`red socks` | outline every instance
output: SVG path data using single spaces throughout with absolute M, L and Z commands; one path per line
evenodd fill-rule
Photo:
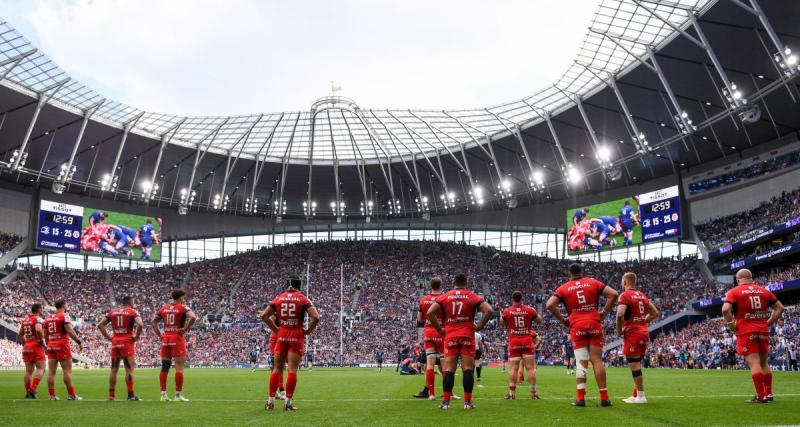
M 69 386 L 67 389 L 69 397 L 70 396 L 75 396 L 75 391 L 73 386 Z
M 577 391 L 577 399 L 578 401 L 585 400 L 585 396 L 586 392 L 585 388 L 578 388 Z
M 425 378 L 426 382 L 426 386 L 428 390 L 429 395 L 431 396 L 435 395 L 434 389 L 436 388 L 434 387 L 435 381 L 435 371 L 432 369 L 426 369 Z
M 160 389 L 162 392 L 166 392 L 167 384 L 167 379 L 168 373 L 163 371 L 159 372 L 159 377 Z
M 443 400 L 449 401 L 450 400 L 452 396 L 452 392 L 443 391 Z
M 472 393 L 470 392 L 465 392 L 464 395 L 464 400 L 467 401 L 472 401 Z
M 510 383 L 509 384 L 509 390 L 514 391 L 516 390 L 516 384 Z
M 772 372 L 767 373 L 763 374 L 763 381 L 764 395 L 767 396 L 771 396 L 772 394 Z
M 24 385 L 25 389 L 26 392 L 31 390 L 31 382 L 27 379 L 25 377 L 24 381 Z
M 638 395 L 638 391 L 636 387 L 634 387 L 633 390 L 632 396 L 635 397 L 639 396 Z
M 285 387 L 284 386 L 284 378 L 282 372 L 281 375 L 278 376 L 278 384 L 277 386 L 279 390 L 283 391 Z
M 134 382 L 131 378 L 130 380 L 126 380 L 126 384 L 127 392 L 129 393 L 133 393 L 134 389 Z
M 601 400 L 609 400 L 608 393 L 607 389 L 600 389 L 599 391 Z
M 50 396 L 55 396 L 55 390 L 54 386 L 53 388 L 48 387 L 48 391 Z
M 277 372 L 278 371 L 274 371 L 270 374 L 269 381 L 269 397 L 274 398 L 276 394 L 277 388 L 278 390 L 279 376 Z M 282 379 L 282 374 L 280 376 Z
M 765 397 L 764 388 L 764 374 L 760 373 L 751 375 L 755 388 L 758 399 L 762 399 Z
M 36 391 L 41 380 L 41 378 L 33 378 L 30 388 L 31 391 L 36 392 Z
M 183 372 L 176 372 L 175 375 L 175 382 L 176 392 L 181 392 L 183 387 L 184 377 L 184 376 Z
M 291 400 L 297 383 L 297 372 L 289 372 L 287 376 L 286 389 L 286 397 Z
M 108 393 L 109 399 L 114 399 L 115 397 L 115 389 L 111 388 L 109 388 L 109 395 Z

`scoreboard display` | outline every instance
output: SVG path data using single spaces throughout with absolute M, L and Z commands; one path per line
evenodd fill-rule
M 39 218 L 39 227 L 37 235 L 37 247 L 50 250 L 80 253 L 81 229 L 82 225 L 84 208 L 80 206 L 43 200 L 40 205 Z
M 679 186 L 675 186 L 639 195 L 639 208 L 641 217 L 642 237 L 642 242 L 647 243 L 660 240 L 675 238 L 681 236 L 680 203 Z
M 38 228 L 36 234 L 36 248 L 43 250 L 125 258 L 146 261 L 159 262 L 161 258 L 161 219 L 135 214 L 119 212 L 59 202 L 41 200 L 38 215 Z
M 681 217 L 679 185 L 650 192 L 568 209 L 566 213 L 567 249 L 571 255 L 636 245 L 681 237 Z

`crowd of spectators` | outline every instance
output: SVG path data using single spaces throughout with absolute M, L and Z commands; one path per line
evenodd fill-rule
M 659 335 L 651 341 L 648 363 L 652 367 L 661 367 L 681 369 L 736 369 L 745 367 L 743 360 L 736 353 L 736 336 L 727 329 L 721 317 L 690 325 L 676 332 L 670 332 Z M 787 308 L 781 320 L 771 328 L 770 357 L 770 364 L 774 369 L 789 370 L 789 348 L 800 348 L 800 312 L 795 305 Z
M 800 163 L 800 151 L 796 151 L 785 154 L 761 161 L 755 164 L 742 168 L 731 171 L 709 178 L 693 182 L 689 184 L 689 191 L 692 195 L 697 194 L 718 188 L 728 186 L 773 172 L 781 170 Z
M 1 256 L 13 248 L 22 241 L 22 237 L 14 234 L 4 233 L 0 232 L 0 256 Z
M 375 353 L 385 354 L 385 363 L 395 363 L 400 348 L 415 348 L 420 343 L 416 323 L 419 299 L 428 291 L 428 282 L 432 276 L 442 276 L 447 287 L 455 273 L 467 273 L 473 290 L 485 296 L 497 311 L 507 307 L 513 290 L 522 290 L 527 302 L 541 312 L 545 320 L 538 330 L 544 340 L 539 357 L 545 363 L 559 363 L 567 330 L 544 311 L 543 303 L 566 278 L 567 267 L 572 261 L 513 253 L 459 243 L 384 240 L 380 241 L 336 241 L 285 245 L 191 264 L 135 270 L 85 272 L 74 270 L 27 270 L 1 291 L 0 316 L 18 323 L 33 301 L 43 301 L 48 305 L 61 298 L 65 299 L 85 344 L 82 354 L 98 365 L 108 364 L 108 345 L 96 330 L 96 324 L 121 296 L 132 296 L 147 328 L 137 346 L 138 362 L 146 366 L 158 366 L 159 341 L 148 325 L 158 308 L 168 301 L 171 289 L 185 288 L 189 305 L 201 319 L 187 338 L 191 364 L 248 364 L 251 349 L 260 350 L 259 362 L 266 362 L 265 348 L 269 333 L 257 316 L 286 286 L 286 279 L 291 273 L 304 277 L 303 291 L 309 295 L 323 318 L 317 331 L 306 340 L 315 365 L 373 363 Z M 704 279 L 692 258 L 625 262 L 584 262 L 586 273 L 618 289 L 623 272 L 631 270 L 638 274 L 640 286 L 666 316 L 681 310 L 695 300 L 724 294 L 723 286 Z M 484 333 L 490 348 L 486 360 L 499 360 L 507 338 L 494 319 Z M 605 326 L 610 334 L 614 328 L 610 317 Z
M 22 358 L 22 346 L 15 342 L 4 338 L 0 338 L 0 369 L 17 368 L 23 367 L 24 365 Z
M 696 225 L 697 234 L 710 252 L 725 245 L 748 237 L 750 233 L 754 233 L 800 216 L 800 188 L 790 191 L 784 191 L 781 195 L 761 203 L 758 207 L 742 212 L 713 219 L 701 224 Z

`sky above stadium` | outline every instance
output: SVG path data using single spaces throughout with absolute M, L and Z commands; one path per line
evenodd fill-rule
M 475 1 L 471 0 L 401 1 L 349 0 L 332 1 L 188 0 L 0 0 L 0 16 L 12 24 L 67 72 L 105 96 L 146 110 L 184 115 L 220 115 L 299 110 L 307 110 L 315 99 L 331 94 L 331 81 L 343 88 L 336 94 L 352 98 L 363 108 L 457 109 L 488 106 L 526 96 L 554 82 L 574 59 L 599 0 L 519 0 Z

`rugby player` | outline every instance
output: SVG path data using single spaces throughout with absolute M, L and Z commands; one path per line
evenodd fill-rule
M 633 244 L 633 229 L 635 225 L 638 225 L 639 221 L 637 214 L 631 205 L 631 201 L 626 200 L 623 207 L 621 208 L 619 218 L 619 226 L 620 230 L 623 234 L 623 245 L 629 246 Z
M 464 399 L 464 410 L 471 410 L 475 408 L 472 399 L 472 394 L 474 383 L 473 371 L 476 348 L 474 333 L 482 330 L 490 319 L 492 310 L 490 305 L 481 297 L 467 289 L 467 276 L 463 274 L 456 274 L 453 283 L 455 288 L 438 296 L 427 312 L 427 318 L 436 331 L 444 335 L 444 343 L 445 355 L 444 359 L 443 400 L 439 408 L 445 410 L 449 409 L 454 384 L 457 361 L 460 355 L 463 375 Z M 479 324 L 474 324 L 474 316 L 479 309 L 483 314 Z M 444 329 L 438 319 L 442 312 L 444 320 Z
M 185 337 L 197 318 L 194 312 L 185 305 L 186 293 L 182 290 L 174 290 L 171 294 L 173 302 L 163 306 L 151 320 L 151 325 L 155 333 L 162 342 L 160 352 L 162 363 L 159 379 L 161 395 L 160 399 L 163 403 L 171 401 L 167 394 L 167 383 L 168 373 L 174 360 L 175 366 L 175 401 L 190 401 L 183 395 L 184 373 L 184 368 L 187 356 Z M 159 328 L 159 322 L 163 322 L 164 326 L 163 335 Z
M 18 340 L 23 343 L 22 355 L 25 366 L 24 382 L 26 393 L 25 399 L 36 399 L 36 392 L 45 370 L 45 347 L 46 349 L 43 325 L 44 321 L 42 317 L 43 311 L 42 305 L 38 303 L 31 304 L 30 314 L 24 318 L 18 331 Z
M 155 228 L 150 218 L 148 218 L 143 226 L 141 226 L 138 233 L 138 240 L 141 251 L 140 260 L 151 260 L 152 250 L 153 246 L 160 243 L 160 240 Z M 158 218 L 159 228 L 160 230 L 161 218 Z
M 443 341 L 443 336 L 433 326 L 427 318 L 427 313 L 430 307 L 441 294 L 442 280 L 438 277 L 434 277 L 430 282 L 430 286 L 431 292 L 423 297 L 420 301 L 417 314 L 417 325 L 424 325 L 423 334 L 424 349 L 426 357 L 425 383 L 427 390 L 427 397 L 431 400 L 436 400 L 435 389 L 435 370 L 436 366 L 442 374 L 441 358 L 444 352 Z M 444 320 L 441 312 L 437 317 L 440 322 Z
M 748 403 L 768 403 L 773 401 L 772 384 L 772 372 L 768 363 L 769 343 L 769 328 L 779 320 L 784 310 L 783 306 L 773 293 L 753 280 L 752 272 L 747 269 L 740 269 L 736 274 L 735 278 L 737 285 L 726 294 L 722 309 L 722 313 L 728 328 L 737 335 L 737 353 L 743 356 L 749 367 L 756 394 Z
M 604 341 L 603 334 L 602 318 L 609 314 L 618 296 L 617 291 L 592 278 L 584 277 L 581 264 L 574 263 L 569 266 L 569 280 L 558 288 L 552 296 L 547 301 L 546 307 L 554 317 L 570 328 L 570 338 L 572 342 L 576 359 L 576 373 L 577 397 L 573 405 L 577 407 L 585 407 L 586 384 L 589 360 L 592 364 L 595 378 L 600 392 L 601 406 L 606 407 L 611 406 L 608 394 L 605 369 L 602 354 Z M 606 300 L 602 312 L 598 311 L 599 296 L 604 296 Z M 559 303 L 563 303 L 569 316 L 565 318 L 559 309 Z
M 71 319 L 67 311 L 67 303 L 63 300 L 57 300 L 54 305 L 57 311 L 47 316 L 44 322 L 44 335 L 47 347 L 48 365 L 48 372 L 47 381 L 50 400 L 59 400 L 55 393 L 55 377 L 58 366 L 62 366 L 63 374 L 63 380 L 68 392 L 68 400 L 83 400 L 75 392 L 72 379 L 72 355 L 70 345 L 70 339 L 76 342 L 80 352 L 82 348 L 82 342 L 74 330 Z
M 624 399 L 624 403 L 642 404 L 647 403 L 644 388 L 641 362 L 645 355 L 649 341 L 649 335 L 648 324 L 659 318 L 659 312 L 649 299 L 637 288 L 637 277 L 635 273 L 627 272 L 622 275 L 622 286 L 624 290 L 619 298 L 616 314 L 616 327 L 617 335 L 623 338 L 623 352 L 632 374 L 634 385 L 632 396 Z
M 534 308 L 523 304 L 523 294 L 519 291 L 515 291 L 512 295 L 513 303 L 502 312 L 501 319 L 501 324 L 508 329 L 509 377 L 509 389 L 506 399 L 512 400 L 516 398 L 516 391 L 521 363 L 527 372 L 532 399 L 536 400 L 540 399 L 536 386 L 536 367 L 535 350 L 542 338 L 535 334 L 532 323 L 541 324 L 542 319 Z
M 124 363 L 125 373 L 125 380 L 127 391 L 127 400 L 138 402 L 139 398 L 134 394 L 134 381 L 133 377 L 135 365 L 135 343 L 141 335 L 143 327 L 143 323 L 139 313 L 133 308 L 133 297 L 125 296 L 122 300 L 122 306 L 113 309 L 101 320 L 97 326 L 102 336 L 111 342 L 111 366 L 109 380 L 109 390 L 108 401 L 115 401 L 115 390 L 120 361 Z M 110 322 L 114 336 L 108 333 L 106 327 Z
M 291 275 L 288 280 L 288 288 L 271 302 L 269 306 L 262 313 L 261 318 L 273 332 L 277 334 L 277 342 L 275 346 L 275 367 L 270 376 L 269 387 L 269 398 L 265 405 L 265 409 L 274 410 L 274 402 L 279 382 L 278 378 L 283 376 L 284 368 L 288 360 L 288 373 L 286 383 L 286 397 L 284 405 L 284 411 L 293 411 L 297 409 L 293 403 L 293 396 L 297 382 L 297 371 L 303 355 L 304 349 L 305 336 L 313 333 L 319 321 L 319 315 L 316 309 L 308 298 L 300 292 L 302 281 L 299 276 Z M 307 313 L 310 319 L 307 327 L 303 328 L 303 322 Z

